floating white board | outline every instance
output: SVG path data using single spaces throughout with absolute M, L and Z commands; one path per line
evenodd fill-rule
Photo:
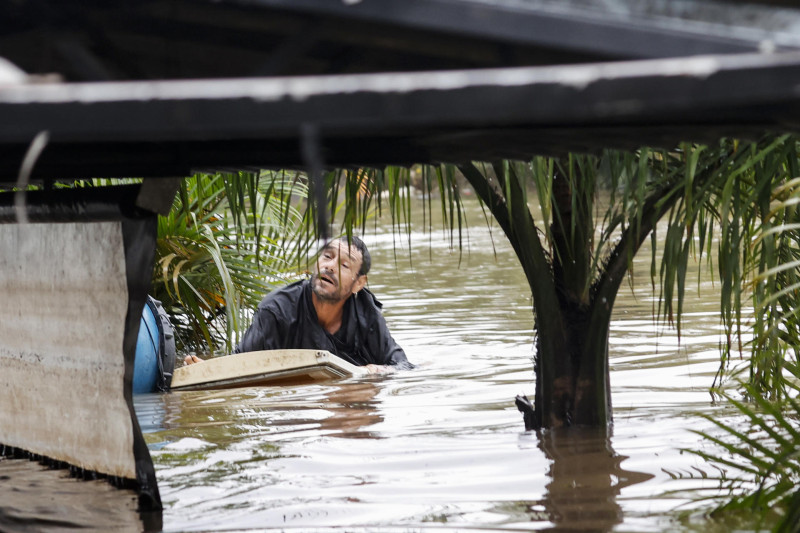
M 171 386 L 172 390 L 198 390 L 228 388 L 321 380 L 364 375 L 368 373 L 366 368 L 354 365 L 326 351 L 320 350 L 266 350 L 228 355 L 181 367 L 175 369 Z

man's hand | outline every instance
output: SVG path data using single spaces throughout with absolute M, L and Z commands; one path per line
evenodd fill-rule
M 367 364 L 365 367 L 369 374 L 384 374 L 393 373 L 395 370 L 394 366 L 384 365 Z
M 203 359 L 202 359 L 195 355 L 187 355 L 184 360 L 184 363 L 187 365 L 203 362 Z

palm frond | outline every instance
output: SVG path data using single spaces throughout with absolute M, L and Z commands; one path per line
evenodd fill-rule
M 170 214 L 159 219 L 156 263 L 152 292 L 163 304 L 172 317 L 181 349 L 204 352 L 231 351 L 249 321 L 247 317 L 266 293 L 276 286 L 284 283 L 293 270 L 291 257 L 286 254 L 287 243 L 298 242 L 296 235 L 302 219 L 298 206 L 308 191 L 306 184 L 298 184 L 299 176 L 287 173 L 253 172 L 198 174 L 184 180 Z M 296 244 L 296 250 L 303 250 L 302 244 Z
M 769 512 L 778 513 L 773 531 L 798 531 L 797 506 L 800 496 L 797 485 L 800 480 L 800 432 L 797 427 L 800 416 L 800 404 L 796 400 L 776 402 L 765 397 L 757 387 L 746 383 L 742 386 L 754 403 L 737 400 L 728 393 L 721 393 L 748 422 L 746 430 L 739 429 L 740 423 L 724 422 L 709 416 L 704 417 L 722 431 L 720 436 L 706 432 L 696 432 L 710 442 L 719 446 L 723 453 L 688 450 L 711 464 L 723 466 L 725 474 L 717 478 L 723 496 L 717 495 L 717 512 L 754 512 L 764 520 Z M 793 397 L 800 393 L 800 386 L 796 381 L 789 385 Z M 739 477 L 730 473 L 741 472 Z M 795 365 L 793 372 L 798 372 Z

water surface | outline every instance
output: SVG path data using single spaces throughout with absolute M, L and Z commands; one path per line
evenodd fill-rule
M 714 404 L 708 390 L 718 366 L 719 318 L 714 286 L 706 279 L 689 296 L 680 343 L 674 330 L 656 328 L 651 314 L 655 300 L 649 285 L 649 257 L 638 259 L 634 288 L 624 287 L 616 303 L 610 350 L 615 425 L 609 433 L 585 430 L 527 433 L 512 400 L 519 394 L 533 395 L 533 320 L 529 290 L 512 251 L 496 227 L 492 235 L 474 216 L 466 251 L 452 250 L 446 237 L 424 233 L 417 225 L 412 236 L 413 250 L 386 231 L 367 237 L 373 257 L 370 287 L 385 305 L 384 312 L 393 334 L 419 368 L 391 375 L 305 385 L 139 396 L 135 404 L 156 466 L 163 501 L 165 531 L 344 530 L 348 531 L 495 530 L 665 531 L 706 527 L 697 515 L 691 491 L 714 483 L 701 481 L 712 469 L 681 448 L 709 447 L 690 431 L 712 429 L 697 413 L 734 416 L 727 408 Z

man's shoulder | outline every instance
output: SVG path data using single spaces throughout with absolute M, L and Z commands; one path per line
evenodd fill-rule
M 303 296 L 308 280 L 300 280 L 274 290 L 269 293 L 263 298 L 258 307 L 260 309 L 267 309 L 279 307 L 286 305 L 296 304 Z
M 373 316 L 382 316 L 382 309 L 383 305 L 370 290 L 364 288 L 355 295 L 355 299 L 359 310 L 359 313 L 368 317 Z

